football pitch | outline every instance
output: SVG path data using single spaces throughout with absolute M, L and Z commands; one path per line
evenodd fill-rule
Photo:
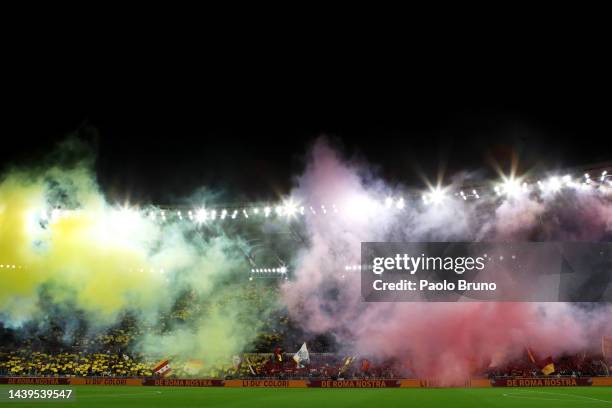
M 520 388 L 452 388 L 440 389 L 428 388 L 363 389 L 241 388 L 138 387 L 114 386 L 13 386 L 4 385 L 0 387 L 1 394 L 0 407 L 29 407 L 66 405 L 73 408 L 118 407 L 168 407 L 172 408 L 193 407 L 263 407 L 267 408 L 288 407 L 320 408 L 325 407 L 448 407 L 533 407 L 552 406 L 556 408 L 581 406 L 590 407 L 612 407 L 612 387 Z M 71 388 L 75 394 L 75 399 L 71 401 L 37 402 L 8 400 L 8 389 L 50 389 Z

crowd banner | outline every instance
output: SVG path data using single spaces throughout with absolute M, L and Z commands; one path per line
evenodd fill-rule
M 469 386 L 469 387 L 476 388 L 488 388 L 492 387 L 491 381 L 489 379 L 479 378 L 472 378 L 474 379 L 470 379 Z
M 225 381 L 217 379 L 185 379 L 163 378 L 147 378 L 143 381 L 142 385 L 147 386 L 158 386 L 181 387 L 221 387 L 225 386 Z
M 0 377 L 0 384 L 5 384 L 44 385 L 69 385 L 69 378 L 65 377 Z
M 313 388 L 398 388 L 401 384 L 401 380 L 372 379 L 358 379 L 356 380 L 310 380 L 308 383 L 308 387 Z
M 423 385 L 421 385 L 421 381 L 418 379 L 403 379 L 398 381 L 400 381 L 400 387 L 405 388 L 419 388 Z
M 225 387 L 242 387 L 271 388 L 303 388 L 307 387 L 307 380 L 286 380 L 264 379 L 236 379 L 234 380 L 225 380 Z
M 97 377 L 72 377 L 68 379 L 70 385 L 114 385 L 121 386 L 119 385 L 130 386 L 143 386 L 143 378 L 119 378 Z
M 102 377 L 0 377 L 0 384 L 17 385 L 90 385 L 113 386 L 151 386 L 174 387 L 208 387 L 249 388 L 428 388 L 443 387 L 446 385 L 435 379 L 343 379 L 333 380 L 321 379 L 299 380 L 267 379 L 230 379 L 226 380 L 214 379 L 179 378 L 124 378 Z M 491 380 L 483 378 L 466 379 L 465 383 L 459 386 L 476 388 L 495 387 L 567 387 L 590 386 L 605 386 L 612 387 L 612 377 L 587 377 L 573 378 L 569 377 L 523 378 L 501 378 Z
M 595 386 L 612 386 L 612 377 L 593 377 L 592 380 L 592 385 Z
M 592 378 L 510 378 L 508 379 L 499 379 L 491 380 L 491 385 L 494 387 L 561 387 L 584 386 L 592 386 Z

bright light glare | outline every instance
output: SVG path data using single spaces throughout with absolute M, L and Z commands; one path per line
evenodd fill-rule
M 443 202 L 445 198 L 445 192 L 441 189 L 438 187 L 436 188 L 431 190 L 431 192 L 423 196 L 423 199 L 426 204 L 432 204 L 437 205 Z
M 506 180 L 505 180 L 502 185 L 502 190 L 506 195 L 514 197 L 519 195 L 522 191 L 521 186 L 518 180 L 511 178 Z
M 560 190 L 562 186 L 562 185 L 558 177 L 551 177 L 548 182 L 548 187 L 552 192 L 556 192 Z
M 205 221 L 206 221 L 207 215 L 207 213 L 205 209 L 200 209 L 196 211 L 195 218 L 196 222 L 201 223 Z
M 292 202 L 294 201 L 290 199 L 284 201 L 283 205 L 284 213 L 287 217 L 293 217 L 296 213 L 298 211 L 298 207 L 296 203 Z

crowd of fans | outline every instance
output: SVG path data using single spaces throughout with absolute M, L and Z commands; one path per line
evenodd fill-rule
M 589 356 L 582 354 L 577 355 L 563 356 L 554 361 L 555 371 L 550 375 L 558 377 L 580 377 L 609 376 L 612 368 L 600 355 Z M 533 377 L 541 377 L 543 374 L 539 366 L 527 360 L 520 360 L 506 364 L 502 367 L 493 368 L 487 371 L 488 378 L 516 377 L 528 378 Z
M 31 352 L 25 349 L 16 351 L 0 353 L 0 375 L 9 376 L 107 376 L 128 377 L 151 376 L 151 364 L 136 361 L 125 355 L 98 353 L 87 354 L 83 353 L 67 353 L 50 354 L 39 352 Z
M 320 336 L 307 339 L 310 352 L 310 361 L 306 364 L 297 364 L 292 358 L 293 354 L 280 351 L 279 345 L 284 345 L 289 350 L 298 350 L 306 335 L 281 311 L 268 311 L 264 299 L 274 298 L 273 287 L 252 287 L 237 292 L 240 299 L 219 299 L 211 303 L 193 302 L 193 294 L 187 293 L 178 301 L 172 311 L 162 316 L 154 326 L 148 327 L 127 314 L 116 326 L 93 335 L 89 333 L 87 327 L 75 330 L 67 337 L 66 328 L 48 318 L 43 331 L 40 326 L 24 327 L 19 334 L 0 325 L 0 376 L 80 376 L 103 377 L 148 377 L 157 375 L 152 369 L 159 360 L 152 360 L 134 352 L 136 340 L 146 333 L 150 335 L 163 334 L 166 329 L 182 324 L 186 324 L 211 308 L 228 308 L 232 301 L 246 302 L 262 314 L 261 321 L 246 321 L 259 333 L 249 350 L 254 352 L 235 356 L 222 363 L 206 363 L 195 360 L 182 361 L 171 356 L 157 356 L 161 358 L 170 358 L 171 376 L 178 377 L 237 378 L 399 378 L 416 377 L 414 373 L 396 361 L 370 361 L 366 358 L 340 355 L 334 352 L 337 348 L 332 337 Z M 569 376 L 573 377 L 610 375 L 611 368 L 601 356 L 582 355 L 556 357 L 554 376 Z M 543 375 L 538 365 L 524 358 L 496 368 L 483 369 L 478 374 L 491 377 L 538 377 Z
M 303 378 L 392 378 L 410 377 L 410 373 L 400 370 L 393 360 L 373 363 L 366 359 L 341 358 L 337 355 L 328 353 L 311 353 L 308 364 L 298 365 L 292 358 L 292 354 L 262 353 L 245 353 L 222 365 L 217 364 L 208 366 L 193 360 L 187 361 L 171 360 L 171 376 L 179 378 L 187 377 L 228 378 L 276 378 L 280 379 Z M 29 351 L 25 348 L 14 351 L 0 353 L 0 376 L 79 376 L 102 377 L 145 377 L 156 376 L 152 369 L 156 362 L 146 360 L 141 356 L 129 356 L 124 354 L 106 353 L 63 352 L 55 354 Z M 609 369 L 601 358 L 591 357 L 576 358 L 572 356 L 558 359 L 553 377 L 580 377 L 605 376 L 609 375 Z M 491 369 L 484 373 L 490 378 L 517 377 L 539 377 L 543 375 L 537 366 L 527 361 L 517 361 L 500 368 Z

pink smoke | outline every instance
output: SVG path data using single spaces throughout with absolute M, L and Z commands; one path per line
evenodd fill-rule
M 500 204 L 493 211 L 484 209 L 484 204 L 451 203 L 435 209 L 406 202 L 406 210 L 401 212 L 383 211 L 380 202 L 394 191 L 367 171 L 367 167 L 344 161 L 322 138 L 313 147 L 309 163 L 293 194 L 295 198 L 306 197 L 318 207 L 332 203 L 343 210 L 328 216 L 305 217 L 310 245 L 300 253 L 294 278 L 283 286 L 283 298 L 293 318 L 311 333 L 332 332 L 348 352 L 379 358 L 393 358 L 402 360 L 413 374 L 422 377 L 434 377 L 446 384 L 460 384 L 469 376 L 496 362 L 519 357 L 527 346 L 542 355 L 556 355 L 594 348 L 604 333 L 612 333 L 611 308 L 599 307 L 588 313 L 568 303 L 367 303 L 361 301 L 359 272 L 343 270 L 346 265 L 359 263 L 361 241 L 407 241 L 497 239 L 523 241 L 534 236 L 553 240 L 600 239 L 610 233 L 612 225 L 612 206 L 601 198 L 577 197 L 573 202 L 537 201 L 530 199 Z M 566 228 L 571 219 L 572 228 Z

